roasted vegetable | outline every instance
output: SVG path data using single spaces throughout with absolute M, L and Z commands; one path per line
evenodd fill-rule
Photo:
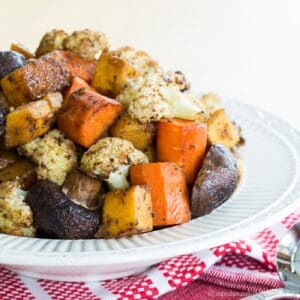
M 159 67 L 158 63 L 147 53 L 143 51 L 134 49 L 134 48 L 128 46 L 125 46 L 112 51 L 111 50 L 111 54 L 116 57 L 118 57 L 130 64 L 142 75 L 144 75 L 149 72 L 154 72 L 158 71 Z
M 122 111 L 122 105 L 116 101 L 89 90 L 85 89 L 81 89 L 70 95 L 70 99 L 65 102 L 57 116 L 58 126 L 72 141 L 84 147 L 88 147 L 95 143 L 114 121 Z
M 139 75 L 138 71 L 134 67 L 134 66 L 124 59 L 113 54 L 109 52 L 104 52 L 97 63 L 92 83 L 92 86 L 96 88 L 98 92 L 104 95 L 114 98 L 118 96 L 121 90 L 128 80 L 135 77 Z
M 229 148 L 232 148 L 238 144 L 240 140 L 240 133 L 239 129 L 235 126 L 226 113 L 224 109 L 219 109 L 213 113 L 207 121 L 208 129 L 208 139 L 211 144 L 222 144 Z
M 19 236 L 34 237 L 36 233 L 36 231 L 32 224 L 33 223 L 32 212 L 29 206 L 25 201 L 26 192 L 22 191 L 17 181 L 11 181 L 9 182 L 1 183 L 0 186 L 0 233 L 10 234 Z
M 191 216 L 189 206 L 189 196 L 184 176 L 180 168 L 174 163 L 167 162 L 163 163 L 157 163 L 151 163 L 132 166 L 130 169 L 130 180 L 132 185 L 146 185 L 149 187 L 151 196 L 154 216 L 153 222 L 154 226 L 165 226 L 185 223 L 190 220 Z
M 167 74 L 172 82 L 179 87 L 180 91 L 183 91 L 181 92 L 188 90 L 190 88 L 190 84 L 187 80 L 185 76 L 181 71 L 177 71 L 173 72 L 169 71 L 171 72 L 167 72 Z
M 99 227 L 101 220 L 101 215 L 100 211 L 90 210 L 76 204 L 67 197 L 61 190 L 60 186 L 45 180 L 37 182 L 30 190 L 26 196 L 26 200 L 33 212 L 33 223 L 36 228 L 50 236 L 65 239 L 80 239 L 93 237 Z
M 0 169 L 2 169 L 15 162 L 19 159 L 18 155 L 17 155 L 13 152 L 5 150 L 0 150 Z
M 110 133 L 112 137 L 116 137 L 124 139 L 130 141 L 136 149 L 143 151 L 147 150 L 151 146 L 155 133 L 155 125 L 152 123 L 142 123 L 135 119 L 131 117 L 128 113 L 124 113 L 112 126 L 110 129 Z
M 156 155 L 154 146 L 150 145 L 152 146 L 148 147 L 145 151 L 143 151 L 146 156 L 148 157 L 149 161 L 150 162 L 154 162 L 156 159 Z
M 81 78 L 87 82 L 91 82 L 92 79 L 95 71 L 97 61 L 93 60 L 87 60 L 80 57 L 80 56 L 73 53 L 69 51 L 60 51 L 61 55 L 65 58 L 66 62 L 71 74 L 74 76 L 77 76 Z
M 14 71 L 1 80 L 1 85 L 4 95 L 11 106 L 17 107 L 24 103 L 40 98 L 51 92 L 60 91 L 69 85 L 70 77 L 70 73 L 65 60 L 58 52 L 52 52 L 43 56 L 36 60 L 30 60 L 25 66 Z
M 5 125 L 7 113 L 9 112 L 9 106 L 2 92 L 0 90 L 0 136 L 2 136 L 5 131 Z
M 12 51 L 0 51 L 0 80 L 4 77 L 12 72 L 17 69 L 22 67 L 26 64 L 26 60 L 24 56 L 22 54 Z
M 190 120 L 198 120 L 203 118 L 203 108 L 201 102 L 190 94 L 188 93 L 182 93 L 177 86 L 168 80 L 166 78 L 165 74 L 160 72 L 153 73 L 147 73 L 143 76 L 138 77 L 128 81 L 117 98 L 118 101 L 124 105 L 131 117 L 138 119 L 141 123 L 147 123 L 153 121 L 158 121 L 163 118 L 171 118 L 173 117 Z
M 40 100 L 38 101 L 32 102 L 20 106 L 16 109 L 7 115 L 6 126 L 5 143 L 8 148 L 17 146 L 28 142 L 42 135 L 48 131 L 53 123 L 54 119 L 54 116 L 48 102 L 44 100 Z
M 48 103 L 53 113 L 54 111 L 54 113 L 58 112 L 62 105 L 63 101 L 63 97 L 61 93 L 59 92 L 52 92 L 54 93 L 50 93 L 44 96 L 41 100 L 46 100 Z
M 151 231 L 153 227 L 152 206 L 151 197 L 147 187 L 143 186 L 132 186 L 127 190 L 117 190 L 110 192 L 105 195 L 102 216 L 102 224 L 97 235 L 102 236 L 105 238 L 112 238 L 124 236 L 128 236 L 139 233 Z
M 127 181 L 128 170 L 131 165 L 149 162 L 147 156 L 142 152 L 134 148 L 131 142 L 117 138 L 103 138 L 89 148 L 82 157 L 81 164 L 82 170 L 89 174 L 98 176 L 107 182 L 111 189 L 129 188 L 129 184 Z
M 205 154 L 207 142 L 207 124 L 193 121 L 174 119 L 163 119 L 158 123 L 156 145 L 156 154 L 157 160 L 163 162 L 165 161 L 174 162 L 183 169 L 183 172 L 186 179 L 187 183 L 192 184 L 195 180 Z
M 36 180 L 36 174 L 34 166 L 29 162 L 27 160 L 21 159 L 23 160 L 18 160 L 12 164 L 8 164 L 5 168 L 0 169 L 0 183 L 11 181 L 17 181 L 20 185 L 23 190 L 29 190 Z
M 12 45 L 11 43 L 10 50 L 16 52 L 17 52 L 21 54 L 27 59 L 29 59 L 34 58 L 34 54 L 29 51 L 26 47 L 22 45 L 17 43 L 13 43 Z
M 191 211 L 193 217 L 199 217 L 211 213 L 216 208 L 225 202 L 232 194 L 237 186 L 238 178 L 237 165 L 230 151 L 225 146 L 216 144 L 210 147 L 197 178 L 192 191 L 191 200 Z
M 65 179 L 67 174 L 72 168 L 76 166 L 77 162 L 77 155 L 75 146 L 72 141 L 68 140 L 62 132 L 56 129 L 54 129 L 47 133 L 44 137 L 40 139 L 36 139 L 18 148 L 20 154 L 24 155 L 33 161 L 37 165 L 36 172 L 37 170 L 38 179 L 46 179 L 59 185 L 62 185 Z
M 9 104 L 6 99 L 2 91 L 0 89 L 0 107 L 6 108 L 4 109 L 8 111 L 9 109 Z
M 90 60 L 98 59 L 103 51 L 108 49 L 109 45 L 108 39 L 104 33 L 100 32 L 95 32 L 88 29 L 79 31 L 75 31 L 69 36 L 64 40 L 64 49 L 69 50 L 81 56 L 82 58 Z
M 221 105 L 221 101 L 220 97 L 216 94 L 212 93 L 208 93 L 201 96 L 203 97 L 200 98 L 200 102 L 202 105 L 204 109 L 204 115 L 206 119 L 209 119 L 212 114 L 216 111 L 222 108 Z
M 65 39 L 69 36 L 67 33 L 62 30 L 59 30 L 55 29 L 50 32 L 46 33 L 41 40 L 39 45 L 36 51 L 36 56 L 38 57 L 52 51 L 56 50 L 63 49 L 63 43 Z
M 102 186 L 101 182 L 98 178 L 92 177 L 84 173 L 77 168 L 73 168 L 68 174 L 66 178 L 62 187 L 62 191 L 67 195 L 70 200 L 89 209 L 95 209 L 99 208 L 99 198 L 101 190 L 101 186 Z
M 92 91 L 96 92 L 96 90 L 92 87 L 85 81 L 79 77 L 77 76 L 72 76 L 71 83 L 70 87 L 65 91 L 64 96 L 65 101 L 67 101 L 72 93 L 73 93 L 81 89 L 83 89 L 85 88 Z M 72 98 L 71 101 L 73 101 Z

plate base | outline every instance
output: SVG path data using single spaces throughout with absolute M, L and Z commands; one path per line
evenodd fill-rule
M 44 270 L 37 270 L 26 268 L 26 270 L 21 267 L 17 266 L 18 267 L 4 266 L 9 270 L 13 272 L 18 273 L 19 275 L 33 278 L 58 281 L 73 282 L 87 282 L 102 281 L 106 280 L 119 278 L 141 273 L 149 269 L 144 267 L 140 268 L 132 269 L 127 271 L 119 272 L 99 271 L 98 272 L 94 270 L 93 271 L 88 269 L 84 271 L 78 272 L 74 270 L 70 270 L 69 273 L 64 267 L 65 271 L 61 271 L 64 269 L 54 270 L 50 270 L 47 268 Z

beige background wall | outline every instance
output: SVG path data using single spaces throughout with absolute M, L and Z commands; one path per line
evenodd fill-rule
M 263 107 L 288 120 L 300 129 L 300 113 L 298 109 L 300 100 L 300 0 L 200 0 L 196 1 L 156 0 L 149 1 L 137 0 L 107 0 L 103 1 L 55 0 L 51 1 L 43 0 L 0 0 L 0 45 L 2 49 L 8 48 L 11 42 L 21 42 L 34 50 L 43 32 L 53 28 L 63 28 L 69 31 L 87 27 L 104 31 L 110 36 L 114 46 L 129 44 L 146 50 L 169 68 L 183 70 L 192 81 L 194 89 L 198 88 L 204 91 L 212 91 Z

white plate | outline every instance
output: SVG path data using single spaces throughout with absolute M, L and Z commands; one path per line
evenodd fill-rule
M 226 100 L 224 104 L 234 120 L 242 126 L 243 134 L 246 139 L 246 145 L 240 150 L 244 162 L 245 174 L 239 187 L 232 197 L 210 215 L 196 219 L 183 225 L 126 238 L 107 240 L 57 240 L 22 238 L 0 234 L 0 264 L 10 269 L 25 275 L 47 279 L 74 281 L 83 281 L 98 280 L 114 278 L 138 272 L 156 263 L 173 256 L 194 252 L 244 237 L 267 226 L 283 217 L 297 207 L 297 201 L 300 197 L 300 134 L 286 123 L 258 109 L 236 102 Z

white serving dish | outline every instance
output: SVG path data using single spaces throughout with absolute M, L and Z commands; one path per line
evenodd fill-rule
M 242 127 L 246 145 L 240 150 L 244 163 L 244 176 L 240 185 L 232 197 L 210 215 L 196 219 L 183 225 L 126 238 L 107 240 L 56 240 L 23 238 L 0 234 L 0 265 L 24 275 L 47 279 L 70 281 L 89 281 L 110 279 L 139 272 L 154 264 L 176 255 L 190 253 L 242 238 L 263 228 L 282 218 L 300 205 L 300 134 L 286 123 L 263 111 L 237 102 L 227 100 L 223 102 L 232 117 Z

